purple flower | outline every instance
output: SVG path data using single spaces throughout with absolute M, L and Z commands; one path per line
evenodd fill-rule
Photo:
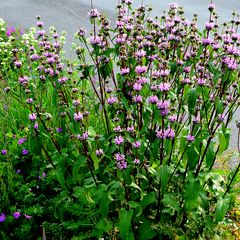
M 37 117 L 35 113 L 31 113 L 30 115 L 29 113 L 29 118 L 33 123 L 35 121 Z
M 114 139 L 114 141 L 116 145 L 120 145 L 124 142 L 124 138 L 121 136 L 116 136 Z
M 167 138 L 173 139 L 175 137 L 175 133 L 173 129 L 169 128 L 165 131 L 165 133 Z
M 132 125 L 131 127 L 127 127 L 126 131 L 130 133 L 134 131 L 134 126 Z
M 0 218 L 0 222 L 4 222 L 6 218 L 5 214 L 3 213 L 1 213 Z
M 115 157 L 117 161 L 121 161 L 125 160 L 125 155 L 118 153 L 116 155 L 115 153 Z
M 238 67 L 236 59 L 227 57 L 228 58 L 226 58 L 221 62 L 226 65 L 229 69 L 234 70 Z
M 169 7 L 171 8 L 169 9 L 177 9 L 178 8 L 178 4 L 176 3 L 170 3 Z
M 13 216 L 16 220 L 17 219 L 21 216 L 20 212 L 15 212 L 14 214 L 13 212 Z
M 212 30 L 214 27 L 214 23 L 212 22 L 207 22 L 205 25 L 206 29 L 208 30 Z
M 121 126 L 118 126 L 113 129 L 115 133 L 123 132 L 122 131 L 122 130 Z
M 68 79 L 67 77 L 63 77 L 59 79 L 58 78 L 58 82 L 62 85 L 66 83 Z
M 186 67 L 183 68 L 184 73 L 190 73 L 191 67 L 188 66 Z
M 32 54 L 34 55 L 31 55 L 30 59 L 33 61 L 35 61 L 39 59 L 39 56 L 36 54 Z
M 86 32 L 83 28 L 80 28 L 77 34 L 79 34 L 77 35 L 81 37 L 85 36 Z
M 91 41 L 89 42 L 93 45 L 103 46 L 102 47 L 106 44 L 103 42 L 103 38 L 98 36 L 92 36 L 89 41 Z
M 142 85 L 148 82 L 148 79 L 144 77 L 140 77 L 137 81 L 137 83 L 142 84 Z
M 219 122 L 223 122 L 225 117 L 225 114 L 218 114 L 218 120 Z
M 122 76 L 123 75 L 129 74 L 130 70 L 129 68 L 122 68 L 120 72 Z
M 181 80 L 181 83 L 184 84 L 190 84 L 191 82 L 192 81 L 188 78 L 183 78 L 185 79 Z
M 172 86 L 168 83 L 160 83 L 158 87 L 161 92 L 166 92 L 170 90 L 170 86 Z
M 141 145 L 140 141 L 137 141 L 132 144 L 133 148 L 139 149 Z
M 47 33 L 43 30 L 38 30 L 37 32 L 37 36 L 40 37 L 45 35 Z
M 146 52 L 144 50 L 141 50 L 137 51 L 135 55 L 139 58 L 145 57 L 146 56 Z
M 103 155 L 104 151 L 103 153 L 103 149 L 97 149 L 96 151 L 96 155 L 99 156 Z
M 59 133 L 63 132 L 62 131 L 62 128 L 58 128 L 55 130 Z
M 165 130 L 160 129 L 160 130 L 156 132 L 156 134 L 157 138 L 161 139 L 165 139 L 166 137 L 166 135 Z
M 212 11 L 215 9 L 215 4 L 211 3 L 212 4 L 209 4 L 208 8 L 211 12 Z
M 136 91 L 140 91 L 142 89 L 142 85 L 138 83 L 136 83 L 133 85 L 133 89 Z
M 110 105 L 112 105 L 117 102 L 117 98 L 115 97 L 111 97 L 107 99 L 107 103 Z
M 132 0 L 125 0 L 125 2 L 127 5 L 131 5 L 132 4 Z
M 28 150 L 24 149 L 22 151 L 22 155 L 26 155 L 30 152 Z
M 201 86 L 205 85 L 206 81 L 206 80 L 202 78 L 198 78 L 197 80 L 197 84 L 200 86 Z
M 21 173 L 21 170 L 19 169 L 17 169 L 16 173 L 19 174 Z
M 200 117 L 198 116 L 196 117 L 194 117 L 193 120 L 194 123 L 197 124 L 200 122 Z
M 74 113 L 74 120 L 77 122 L 81 121 L 83 118 L 83 114 L 79 112 L 78 113 Z
M 117 161 L 117 167 L 121 170 L 128 168 L 127 167 L 127 162 L 125 160 L 125 155 L 118 153 L 116 155 L 115 153 L 115 158 Z
M 24 143 L 24 141 L 25 143 L 27 139 L 25 138 L 20 138 L 18 141 L 19 146 L 20 145 Z
M 91 9 L 89 13 L 88 14 L 89 17 L 91 18 L 95 18 L 100 16 L 100 15 L 99 11 L 95 8 L 96 9 Z
M 168 109 L 170 105 L 169 101 L 165 100 L 161 101 L 163 100 L 159 100 L 157 104 L 158 109 L 163 110 Z
M 147 71 L 147 67 L 145 66 L 138 66 L 135 68 L 135 72 L 140 75 L 141 74 L 145 73 Z
M 140 164 L 140 160 L 138 159 L 134 159 L 133 163 L 134 161 L 134 164 L 139 165 Z
M 172 123 L 177 121 L 177 116 L 175 115 L 171 115 L 173 116 L 169 116 L 168 118 L 171 123 L 172 121 Z
M 156 104 L 158 102 L 158 98 L 155 94 L 154 96 L 150 96 L 149 99 L 149 103 L 154 104 Z
M 175 137 L 175 133 L 173 129 L 169 128 L 167 130 L 161 129 L 159 131 L 158 130 L 156 134 L 157 138 L 162 139 L 168 138 L 173 139 Z
M 88 138 L 88 132 L 84 132 L 82 136 L 82 140 L 87 140 Z
M 214 41 L 210 38 L 202 38 L 202 44 L 206 46 L 209 45 L 211 45 L 213 42 Z
M 165 77 L 169 75 L 170 73 L 171 72 L 167 69 L 163 70 L 162 69 L 159 73 L 160 76 Z
M 36 24 L 36 26 L 41 28 L 42 26 L 43 28 L 44 24 L 42 21 L 37 21 Z
M 20 68 L 22 66 L 22 62 L 20 61 L 15 61 L 14 63 L 17 68 Z
M 8 36 L 8 37 L 12 35 L 12 33 L 14 33 L 16 31 L 15 28 L 11 27 L 7 27 L 6 35 Z
M 117 162 L 117 167 L 121 170 L 128 168 L 127 167 L 127 162 L 125 161 L 120 161 L 122 162 Z
M 23 85 L 29 82 L 29 77 L 25 76 L 21 77 L 19 77 L 18 82 Z
M 37 122 L 36 122 L 33 127 L 34 127 L 35 130 L 37 130 L 39 126 Z
M 136 103 L 138 103 L 142 102 L 142 96 L 138 95 L 133 97 L 133 101 Z
M 193 135 L 189 134 L 187 135 L 187 139 L 189 142 L 193 142 L 195 139 L 195 137 Z
M 26 219 L 31 219 L 32 217 L 32 216 L 25 214 L 24 215 Z
M 2 149 L 1 153 L 2 155 L 6 155 L 7 154 L 7 150 L 6 149 Z
M 33 103 L 33 99 L 32 98 L 28 98 L 26 101 L 26 103 L 30 104 Z
M 75 106 L 79 106 L 80 104 L 80 100 L 79 99 L 75 99 L 74 101 L 73 99 L 73 105 Z

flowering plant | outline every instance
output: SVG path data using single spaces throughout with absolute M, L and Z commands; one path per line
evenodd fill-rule
M 197 15 L 190 21 L 184 19 L 184 10 L 173 3 L 162 17 L 149 18 L 151 7 L 141 6 L 136 10 L 132 10 L 131 1 L 123 0 L 117 7 L 118 12 L 116 26 L 112 28 L 108 19 L 93 8 L 89 14 L 94 29 L 89 39 L 82 28 L 75 34 L 82 44 L 76 47 L 78 61 L 72 62 L 61 57 L 64 38 L 59 36 L 54 28 L 50 28 L 50 37 L 45 31 L 39 17 L 37 24 L 38 31 L 33 28 L 17 42 L 10 36 L 2 46 L 0 57 L 3 64 L 0 74 L 4 91 L 4 103 L 1 107 L 3 122 L 1 126 L 2 143 L 3 149 L 1 158 L 12 178 L 4 181 L 5 186 L 10 183 L 15 191 L 18 184 L 13 184 L 13 180 L 24 185 L 20 190 L 31 196 L 21 199 L 6 194 L 1 210 L 1 221 L 5 224 L 11 224 L 25 216 L 25 220 L 38 234 L 49 236 L 70 238 L 79 237 L 104 237 L 110 239 L 171 239 L 181 236 L 191 240 L 216 234 L 216 227 L 234 203 L 234 194 L 232 190 L 240 165 L 225 180 L 214 167 L 216 160 L 228 148 L 230 135 L 228 126 L 239 105 L 240 86 L 239 81 L 239 53 L 240 35 L 236 32 L 240 23 L 238 16 L 234 15 L 230 23 L 224 24 L 223 33 L 220 32 L 213 3 L 209 5 L 210 16 L 204 31 L 200 32 L 197 27 Z M 26 210 L 31 214 L 32 218 L 28 215 L 19 213 Z M 12 169 L 7 168 L 10 160 Z M 26 208 L 27 202 L 32 207 Z M 7 121 L 14 124 L 5 125 Z M 13 216 L 7 216 L 11 211 Z

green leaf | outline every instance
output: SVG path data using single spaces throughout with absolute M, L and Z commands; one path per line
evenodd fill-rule
M 209 167 L 212 165 L 214 159 L 215 153 L 214 147 L 214 143 L 212 140 L 207 151 L 206 156 L 206 166 Z
M 190 90 L 188 98 L 188 109 L 190 114 L 193 115 L 195 111 L 197 96 L 198 98 L 198 94 L 196 90 L 197 89 L 194 89 Z
M 178 204 L 178 199 L 172 194 L 164 194 L 164 196 L 162 200 L 162 202 L 164 205 L 168 205 L 178 212 L 179 214 L 180 210 L 179 203 Z
M 229 207 L 230 201 L 230 199 L 228 198 L 223 198 L 225 199 L 220 199 L 217 204 L 216 208 L 215 213 L 216 222 L 218 222 L 222 220 L 226 214 L 227 211 Z
M 184 197 L 185 201 L 185 207 L 187 211 L 191 211 L 196 208 L 197 208 L 199 204 L 198 199 L 201 188 L 201 186 L 199 180 L 195 181 L 197 180 L 192 179 L 192 181 L 187 183 L 185 187 Z
M 156 200 L 156 194 L 153 192 L 149 192 L 143 199 L 140 203 L 143 209 L 145 208 L 152 203 L 154 203 Z
M 139 202 L 129 201 L 128 203 L 130 207 L 134 209 L 138 209 L 138 211 L 136 215 L 136 217 L 142 216 L 141 215 L 143 211 L 142 207 Z
M 77 183 L 78 173 L 82 163 L 83 163 L 84 159 L 84 157 L 81 157 L 78 161 L 74 163 L 73 170 L 73 174 L 72 172 L 73 178 L 73 182 L 76 184 Z
M 110 231 L 112 228 L 113 224 L 112 222 L 107 220 L 108 219 L 101 219 L 95 226 L 93 230 L 93 236 L 97 237 L 99 238 L 104 236 L 102 235 L 106 232 Z
M 155 230 L 152 229 L 151 222 L 148 220 L 144 220 L 142 224 L 140 226 L 138 232 L 138 238 L 136 239 L 143 240 L 153 239 L 156 235 L 157 234 Z
M 136 183 L 132 182 L 130 185 L 130 187 L 132 187 L 140 191 L 141 193 L 142 191 L 142 190 Z
M 178 67 L 176 62 L 170 62 L 169 66 L 170 64 L 171 74 L 174 74 L 177 70 Z
M 222 100 L 218 100 L 217 98 L 216 102 L 217 114 L 219 114 L 223 113 L 224 109 L 224 105 Z
M 189 167 L 191 170 L 195 169 L 196 166 L 198 162 L 199 153 L 196 151 L 195 146 L 193 143 L 187 150 L 188 163 Z
M 168 165 L 163 165 L 160 167 L 160 171 L 161 187 L 161 192 L 163 193 L 165 192 L 168 181 L 169 175 L 168 169 Z
M 223 133 L 219 133 L 219 148 L 218 155 L 220 155 L 228 148 L 229 142 L 229 138 L 226 138 L 224 134 Z
M 133 209 L 127 210 L 124 208 L 123 207 L 120 211 L 119 216 L 119 228 L 121 239 L 126 240 L 135 239 L 131 237 L 134 236 L 132 235 L 131 222 L 131 221 L 133 213 Z
M 57 179 L 61 185 L 61 186 L 65 188 L 65 177 L 63 172 L 61 168 L 59 167 L 56 172 Z
M 93 150 L 90 155 L 93 161 L 94 164 L 94 168 L 96 171 L 99 167 L 99 161 L 98 157 L 97 157 L 95 152 Z
M 106 192 L 104 192 L 104 194 L 100 201 L 100 203 L 99 203 L 102 216 L 105 217 L 107 217 L 109 210 L 109 205 L 110 201 Z

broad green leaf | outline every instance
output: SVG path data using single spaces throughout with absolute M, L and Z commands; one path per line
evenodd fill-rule
M 156 235 L 157 234 L 155 230 L 154 231 L 151 225 L 151 222 L 148 220 L 144 220 L 141 224 L 138 231 L 138 238 L 136 239 L 142 240 L 146 240 L 153 239 Z
M 198 98 L 198 94 L 196 90 L 197 89 L 194 89 L 190 90 L 188 98 L 188 109 L 190 114 L 193 115 L 195 111 L 197 96 Z
M 104 192 L 104 194 L 99 203 L 102 216 L 105 217 L 107 217 L 109 210 L 109 205 L 110 201 L 106 192 Z
M 142 190 L 136 183 L 132 182 L 130 185 L 130 187 L 132 187 L 140 191 L 141 193 L 142 191 Z
M 77 183 L 78 173 L 82 163 L 83 163 L 84 159 L 84 157 L 81 157 L 81 158 L 77 160 L 78 161 L 74 163 L 73 170 L 73 174 L 72 172 L 73 178 L 73 182 L 76 184 Z
M 201 186 L 199 180 L 195 181 L 193 178 L 191 182 L 187 182 L 185 186 L 184 198 L 185 202 L 185 207 L 187 211 L 191 211 L 196 208 L 198 207 L 199 203 L 198 199 L 201 188 Z
M 99 167 L 99 161 L 98 157 L 97 157 L 95 152 L 93 150 L 90 155 L 92 160 L 93 160 L 94 165 L 94 169 L 97 170 Z
M 193 143 L 187 150 L 188 165 L 191 170 L 195 169 L 196 166 L 198 162 L 199 153 L 196 151 L 195 146 Z
M 168 181 L 169 176 L 168 167 L 167 165 L 163 165 L 161 166 L 160 167 L 160 171 L 161 187 L 161 192 L 163 193 L 165 192 Z
M 209 167 L 212 165 L 214 159 L 215 153 L 214 147 L 214 143 L 212 140 L 208 148 L 206 155 L 206 166 Z
M 226 214 L 227 211 L 229 207 L 230 202 L 229 198 L 225 198 L 223 199 L 219 199 L 217 204 L 215 212 L 216 222 L 218 222 L 222 220 Z
M 124 208 L 123 207 L 120 211 L 119 216 L 119 228 L 121 239 L 126 240 L 135 239 L 133 238 L 132 237 L 131 220 L 132 219 L 133 211 L 132 209 L 128 210 L 127 210 Z
M 97 237 L 99 238 L 104 236 L 102 235 L 106 232 L 110 231 L 112 228 L 113 224 L 112 222 L 107 220 L 108 219 L 101 219 L 95 226 L 93 230 L 93 236 Z
M 173 194 L 164 194 L 164 196 L 162 202 L 164 205 L 168 205 L 170 206 L 179 213 L 180 212 L 180 208 L 178 200 Z
M 150 204 L 154 203 L 156 200 L 156 196 L 155 192 L 149 192 L 143 199 L 140 203 L 143 209 L 149 205 Z

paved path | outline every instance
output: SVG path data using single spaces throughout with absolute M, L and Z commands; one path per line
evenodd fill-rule
M 89 29 L 89 25 L 87 15 L 90 5 L 90 0 L 0 0 L 0 17 L 7 21 L 10 26 L 28 28 L 35 25 L 36 17 L 37 15 L 41 15 L 46 27 L 53 25 L 61 32 L 62 30 L 66 30 L 67 34 L 67 48 L 68 56 L 74 56 L 70 49 L 71 42 L 74 40 L 73 36 L 80 26 Z M 186 17 L 192 16 L 196 11 L 199 15 L 200 25 L 202 27 L 208 18 L 208 13 L 206 9 L 210 0 L 174 0 L 186 8 Z M 229 18 L 233 9 L 240 13 L 240 0 L 214 0 L 215 3 L 219 11 L 220 19 L 223 21 Z M 104 10 L 113 19 L 113 10 L 117 0 L 93 0 L 94 4 Z M 154 14 L 162 13 L 163 9 L 167 9 L 168 4 L 175 1 L 169 0 L 145 0 L 142 2 L 146 3 L 151 2 L 154 9 Z M 231 124 L 232 132 L 231 147 L 236 150 L 237 144 L 237 132 L 235 124 L 235 120 L 240 120 L 240 109 L 235 116 Z M 135 5 L 139 5 L 140 0 L 135 0 Z

